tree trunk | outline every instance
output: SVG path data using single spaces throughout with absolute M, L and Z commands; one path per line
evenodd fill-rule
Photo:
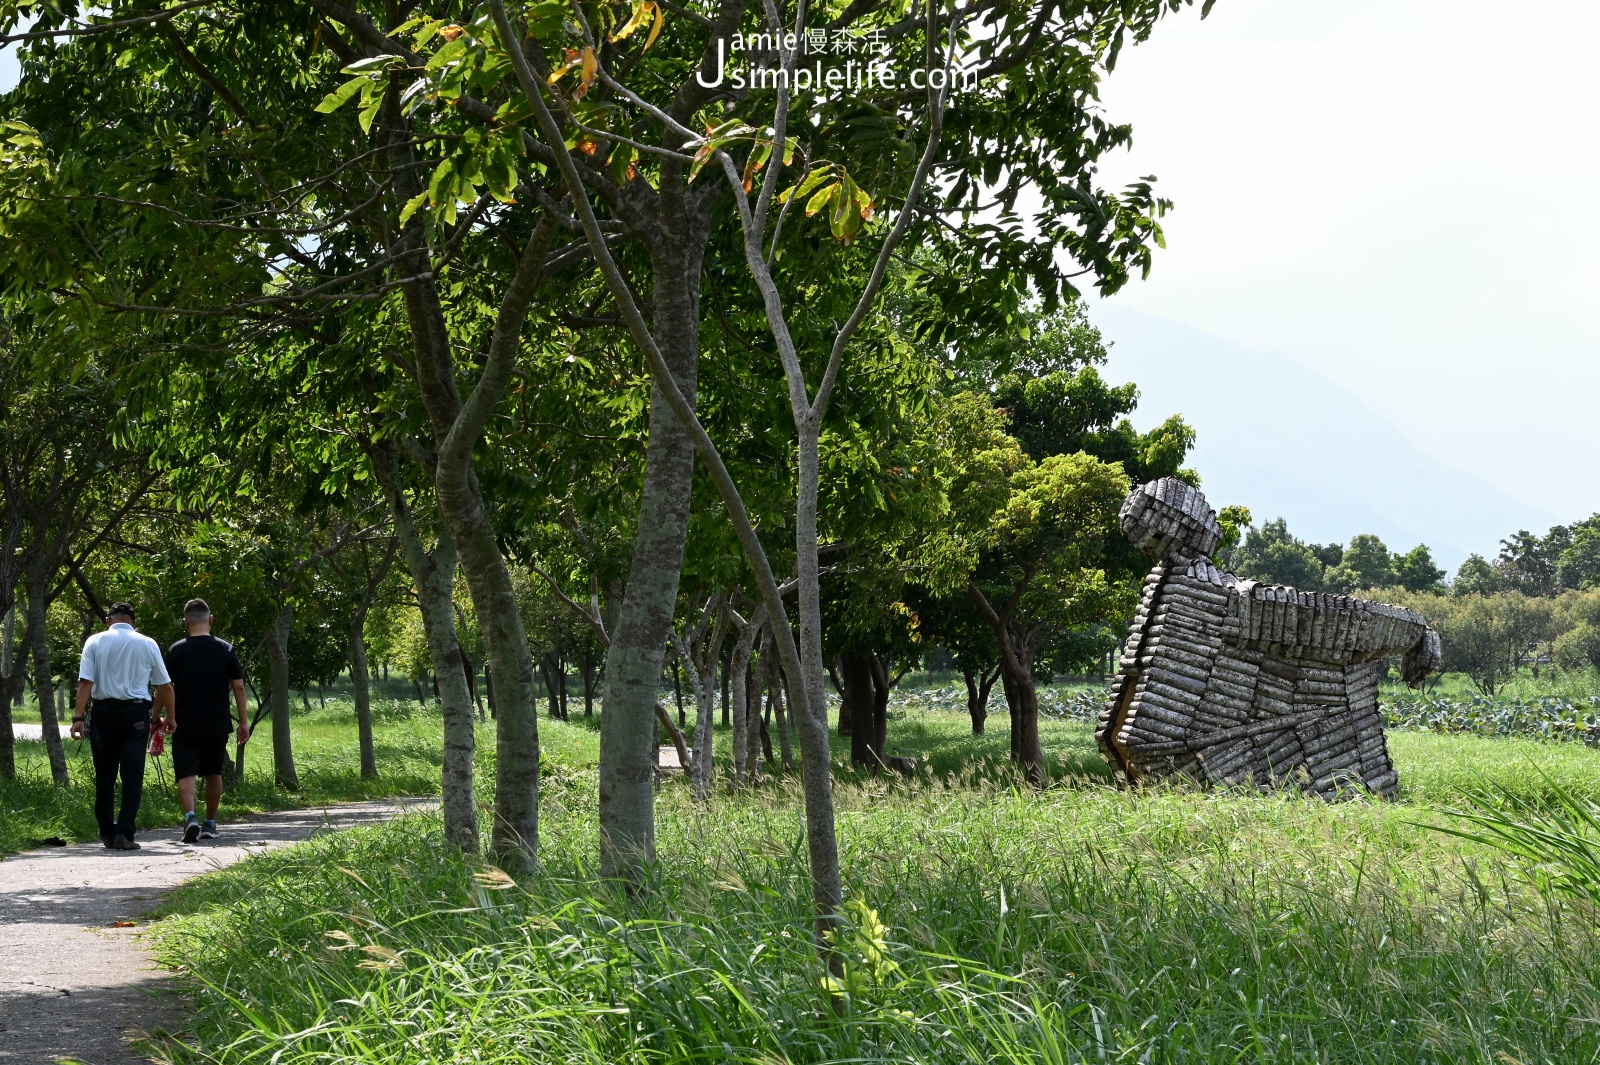
M 416 254 L 396 269 L 408 270 L 413 280 L 403 286 L 419 388 L 438 452 L 432 470 L 437 502 L 468 588 L 497 684 L 497 720 L 495 814 L 490 846 L 498 861 L 515 870 L 531 869 L 538 859 L 539 750 L 534 665 L 509 569 L 501 552 L 471 457 L 514 369 L 517 340 L 536 289 L 537 269 L 550 235 L 541 225 L 525 249 L 498 309 L 483 376 L 467 403 L 460 398 L 450 330 L 425 248 L 421 223 L 412 223 L 399 241 Z
M 713 654 L 703 668 L 697 665 L 698 682 L 693 685 L 697 712 L 692 761 L 693 796 L 700 801 L 708 800 L 714 783 L 714 735 L 713 718 L 715 711 L 715 680 L 716 658 Z
M 34 669 L 34 687 L 40 715 L 42 736 L 45 743 L 54 783 L 60 788 L 69 788 L 71 783 L 54 702 L 54 687 L 48 647 L 47 611 L 48 573 L 34 572 L 29 575 L 27 594 L 27 627 L 34 635 L 30 642 Z
M 548 705 L 548 716 L 555 721 L 560 719 L 556 681 L 552 661 L 552 657 L 548 652 L 540 656 L 539 666 L 540 677 L 545 689 Z
M 717 687 L 716 674 L 729 621 L 728 612 L 720 601 L 720 593 L 716 593 L 708 603 L 700 621 L 693 629 L 688 640 L 673 634 L 679 658 L 688 667 L 697 713 L 692 762 L 693 795 L 698 802 L 709 798 L 714 782 L 714 718 Z M 709 623 L 711 631 L 709 638 L 704 634 Z M 715 610 L 714 619 L 708 615 Z
M 759 629 L 759 622 L 737 619 L 735 623 L 741 628 L 729 656 L 728 667 L 723 679 L 723 692 L 731 694 L 732 755 L 733 759 L 733 786 L 740 787 L 746 783 L 748 749 L 749 701 L 749 668 L 754 642 Z
M 887 710 L 891 687 L 888 664 L 877 654 L 869 654 L 869 663 L 872 680 L 872 747 L 881 765 L 887 753 Z
M 988 668 L 980 668 L 975 676 L 971 666 L 963 661 L 961 668 L 967 690 L 967 703 L 973 735 L 983 735 L 987 714 L 987 705 L 994 681 L 998 675 L 998 667 Z
M 677 602 L 691 503 L 695 451 L 687 429 L 675 416 L 655 379 L 651 380 L 649 430 L 639 514 L 629 573 L 606 658 L 606 691 L 600 731 L 599 824 L 602 875 L 637 879 L 655 858 L 654 789 L 657 732 L 654 717 L 658 680 Z M 677 231 L 678 241 L 662 240 L 652 252 L 654 330 L 674 383 L 691 405 L 695 402 L 697 386 L 701 265 L 707 230 L 704 219 L 695 216 L 673 181 L 663 181 L 664 230 Z M 698 729 L 694 759 L 696 773 L 710 762 L 702 759 Z
M 581 662 L 583 678 L 584 710 L 585 717 L 592 717 L 593 711 L 595 688 L 595 680 L 593 655 L 591 651 L 585 650 Z
M 385 448 L 372 448 L 368 452 L 387 497 L 406 565 L 418 592 L 418 601 L 431 661 L 442 682 L 443 747 L 441 785 L 445 840 L 474 858 L 481 851 L 474 784 L 475 729 L 472 704 L 465 681 L 465 669 L 455 626 L 452 592 L 457 566 L 455 547 L 447 532 L 437 529 L 437 542 L 431 554 L 425 548 L 400 485 L 397 465 L 393 452 Z M 491 708 L 497 695 L 487 682 L 491 671 L 486 664 L 485 671 Z
M 728 656 L 722 665 L 720 710 L 722 727 L 726 728 L 731 726 L 730 713 L 730 677 L 732 673 L 731 665 L 732 649 L 727 652 Z
M 289 790 L 297 790 L 300 786 L 293 756 L 290 723 L 290 696 L 288 642 L 293 614 L 292 606 L 286 603 L 281 607 L 268 634 L 267 640 L 271 678 L 271 711 L 275 777 L 278 784 Z
M 563 657 L 558 655 L 555 660 L 557 681 L 560 699 L 560 720 L 565 721 L 569 720 L 568 707 L 567 664 Z
M 815 416 L 799 417 L 796 411 L 797 444 L 796 527 L 796 570 L 798 598 L 800 678 L 790 678 L 791 693 L 800 696 L 795 709 L 802 759 L 801 763 L 808 852 L 818 936 L 833 928 L 843 899 L 832 793 L 831 758 L 827 715 L 825 665 L 823 654 L 818 547 L 818 501 L 820 470 L 818 441 L 821 421 Z
M 1034 651 L 1031 638 L 1013 633 L 1009 606 L 1005 614 L 998 613 L 975 583 L 969 582 L 967 591 L 969 599 L 990 624 L 1000 650 L 1000 671 L 1012 720 L 1011 746 L 1013 759 L 1021 765 L 1030 783 L 1041 786 L 1044 781 L 1044 761 L 1039 738 L 1037 695 L 1032 669 Z
M 479 720 L 483 719 L 483 705 L 479 695 L 476 683 L 477 664 L 471 661 L 462 651 L 461 655 L 464 666 L 463 673 L 468 689 L 469 698 L 477 710 Z
M 762 776 L 762 746 L 766 735 L 761 710 L 762 678 L 766 660 L 770 655 L 770 638 L 763 627 L 755 668 L 747 668 L 745 675 L 746 736 L 747 750 L 745 760 L 748 778 L 751 784 L 760 784 Z M 766 741 L 767 761 L 771 760 L 770 741 Z
M 1014 762 L 1021 763 L 1021 730 L 1018 710 L 1019 698 L 1016 689 L 1013 675 L 1002 667 L 999 672 L 1004 696 L 1006 700 L 1009 720 L 1009 757 Z
M 788 720 L 785 708 L 784 688 L 780 662 L 774 654 L 768 665 L 768 680 L 769 696 L 779 740 L 782 767 L 786 770 L 793 770 L 793 754 Z
M 483 667 L 485 697 L 487 702 L 488 712 L 491 717 L 495 715 L 495 695 L 491 668 L 486 662 Z M 478 717 L 480 723 L 485 722 L 482 708 L 480 706 Z
M 371 711 L 370 680 L 366 646 L 364 639 L 365 613 L 359 613 L 351 621 L 349 652 L 349 663 L 358 728 L 360 755 L 360 774 L 364 779 L 378 776 L 376 763 Z
M 675 659 L 673 663 L 673 681 L 678 721 L 678 726 L 681 730 L 686 727 L 686 721 L 683 700 L 681 677 L 681 664 Z
M 773 706 L 770 693 L 767 693 L 764 711 L 760 721 L 760 743 L 765 767 L 769 769 L 774 765 L 774 756 L 771 735 L 771 727 Z
M 829 668 L 829 674 L 840 697 L 837 722 L 837 735 L 842 738 L 852 737 L 854 721 L 854 702 L 845 696 L 845 681 L 841 675 L 843 668 L 841 660 L 837 656 Z
M 854 765 L 870 767 L 875 773 L 881 764 L 881 751 L 874 748 L 873 741 L 875 737 L 872 721 L 874 695 L 870 652 L 850 647 L 839 656 L 839 671 L 843 689 L 841 696 L 841 719 L 848 712 L 852 722 L 851 741 L 851 760 Z
M 16 775 L 15 758 L 15 736 L 13 706 L 18 701 L 24 686 L 25 672 L 17 659 L 12 659 L 12 668 L 6 671 L 0 681 L 0 780 L 14 780 Z M 11 652 L 11 637 L 12 618 L 8 613 L 5 638 L 8 657 Z M 23 646 L 15 652 L 24 659 L 31 655 L 31 650 L 25 633 Z

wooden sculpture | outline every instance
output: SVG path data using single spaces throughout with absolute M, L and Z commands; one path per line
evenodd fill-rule
M 1134 489 L 1120 511 L 1121 524 L 1136 546 L 1159 560 L 1145 582 L 1141 601 L 1096 736 L 1101 750 L 1120 779 L 1130 783 L 1185 777 L 1206 784 L 1298 787 L 1330 799 L 1349 787 L 1363 787 L 1384 798 L 1398 794 L 1398 776 L 1389 757 L 1377 700 L 1377 662 L 1401 654 L 1403 679 L 1414 688 L 1441 666 L 1439 637 L 1417 612 L 1349 597 L 1260 584 L 1219 570 L 1211 561 L 1223 532 L 1201 491 L 1170 477 Z

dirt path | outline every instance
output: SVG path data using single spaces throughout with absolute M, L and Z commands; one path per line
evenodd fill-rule
M 187 846 L 178 841 L 176 828 L 140 832 L 141 851 L 114 853 L 95 843 L 26 852 L 0 860 L 0 1062 L 33 1065 L 66 1059 L 91 1065 L 130 1065 L 144 1061 L 127 1050 L 125 1036 L 136 1030 L 182 1031 L 185 1025 L 183 1000 L 169 991 L 137 936 L 142 925 L 117 929 L 116 921 L 136 921 L 157 906 L 166 890 L 203 872 L 229 865 L 254 853 L 304 840 L 316 832 L 376 823 L 432 802 L 397 799 L 263 815 L 223 827 L 223 839 Z

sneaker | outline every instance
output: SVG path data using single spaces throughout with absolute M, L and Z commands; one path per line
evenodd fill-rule
M 111 845 L 111 849 L 125 851 L 136 851 L 141 849 L 141 845 L 119 832 L 115 836 Z
M 115 849 L 114 842 L 114 835 L 110 834 L 101 834 L 99 838 L 106 849 Z
M 186 844 L 192 844 L 200 838 L 201 832 L 201 825 L 196 815 L 191 811 L 186 817 L 183 829 L 182 842 Z
M 218 826 L 215 820 L 207 819 L 202 823 L 199 834 L 200 839 L 214 839 L 219 838 Z

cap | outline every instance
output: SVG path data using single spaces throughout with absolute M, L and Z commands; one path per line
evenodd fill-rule
M 134 607 L 130 604 L 126 602 L 118 602 L 111 605 L 107 611 L 107 619 L 116 615 L 123 615 L 131 619 L 136 619 L 136 615 Z

